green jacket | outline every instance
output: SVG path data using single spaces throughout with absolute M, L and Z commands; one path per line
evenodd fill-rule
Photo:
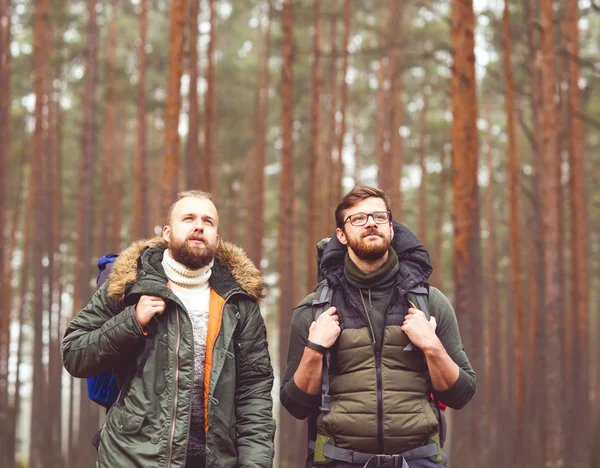
M 122 403 L 116 402 L 108 412 L 102 431 L 97 467 L 185 467 L 194 375 L 194 342 L 191 322 L 183 303 L 170 291 L 161 262 L 166 245 L 162 238 L 135 242 L 120 255 L 107 282 L 98 290 L 89 303 L 72 321 L 67 329 L 61 346 L 65 368 L 75 377 L 86 378 L 112 369 L 119 383 L 136 370 L 147 337 L 136 319 L 134 307 L 141 294 L 161 296 L 168 303 L 165 312 L 156 318 L 156 335 L 142 375 L 135 375 Z M 263 298 L 264 283 L 260 274 L 241 249 L 227 243 L 220 243 L 210 281 L 211 299 L 206 355 L 204 399 L 207 467 L 271 467 L 273 463 L 275 422 L 272 416 L 272 397 L 273 373 L 268 352 L 265 326 L 256 300 Z

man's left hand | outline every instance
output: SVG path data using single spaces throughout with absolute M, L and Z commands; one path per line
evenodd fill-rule
M 414 345 L 423 351 L 437 347 L 441 344 L 435 332 L 437 325 L 435 317 L 431 316 L 429 322 L 426 318 L 424 313 L 420 310 L 413 308 L 409 308 L 401 329 L 404 331 Z

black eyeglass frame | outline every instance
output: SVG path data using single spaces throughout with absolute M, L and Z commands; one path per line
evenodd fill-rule
M 368 222 L 369 217 L 373 218 L 374 222 L 377 224 L 383 224 L 391 222 L 392 216 L 390 211 L 374 211 L 376 212 L 367 213 L 361 212 L 350 215 L 344 220 L 344 226 L 349 220 L 352 226 L 358 227 L 366 225 Z M 354 224 L 351 219 L 353 217 L 357 215 L 366 215 L 366 221 L 362 224 Z M 387 220 L 383 222 L 379 222 L 375 219 L 375 215 L 381 213 L 387 213 Z

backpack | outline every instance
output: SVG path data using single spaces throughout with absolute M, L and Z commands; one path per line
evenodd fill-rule
M 317 460 L 314 452 L 322 452 L 322 447 L 318 448 L 318 433 L 317 424 L 319 416 L 323 413 L 329 412 L 330 397 L 329 392 L 329 380 L 330 352 L 328 349 L 324 354 L 323 359 L 321 385 L 321 404 L 318 411 L 308 417 L 308 435 L 309 447 L 306 460 L 306 467 L 312 467 L 313 460 L 324 462 L 325 458 Z M 321 268 L 321 262 L 324 250 L 333 237 L 329 236 L 321 240 L 317 245 L 317 272 L 318 284 L 315 290 L 316 299 L 312 303 L 313 307 L 317 307 L 314 318 L 315 322 L 321 314 L 331 305 L 332 291 Z M 428 287 L 420 286 L 407 292 L 409 302 L 413 307 L 422 311 L 428 320 L 430 319 L 428 296 L 429 292 Z M 437 406 L 440 416 L 440 422 L 438 442 L 439 448 L 443 447 L 446 434 L 446 424 L 444 412 L 447 406 L 430 396 Z M 418 351 L 411 341 L 404 349 L 405 352 Z M 432 461 L 441 461 L 441 451 L 439 457 Z
M 119 390 L 115 376 L 110 369 L 101 374 L 96 376 L 86 378 L 86 382 L 89 399 L 108 410 L 115 402 L 118 398 Z M 112 267 L 118 256 L 117 254 L 109 254 L 99 259 L 97 264 L 99 269 L 96 281 L 97 288 L 100 288 L 107 279 Z

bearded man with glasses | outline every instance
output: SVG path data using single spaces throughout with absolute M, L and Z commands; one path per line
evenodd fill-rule
M 442 449 L 445 433 L 443 409 L 448 406 L 459 410 L 470 401 L 476 389 L 476 377 L 463 347 L 454 311 L 447 298 L 438 290 L 426 283 L 433 269 L 426 248 L 406 227 L 393 220 L 389 199 L 380 189 L 358 185 L 343 197 L 335 212 L 337 228 L 335 234 L 319 243 L 319 286 L 295 308 L 291 328 L 287 367 L 282 383 L 280 396 L 283 406 L 297 419 L 309 418 L 309 448 L 306 466 L 325 466 L 329 468 L 380 467 L 425 468 L 446 466 L 446 456 Z

